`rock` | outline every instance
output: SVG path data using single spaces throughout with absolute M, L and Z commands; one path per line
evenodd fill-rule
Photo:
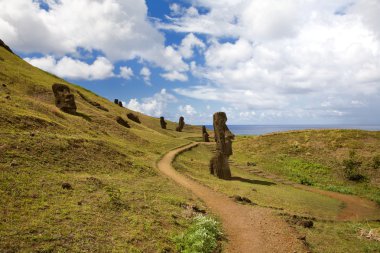
M 8 51 L 13 54 L 13 51 L 9 48 L 11 47 L 7 46 L 0 38 L 0 47 L 2 47 L 6 49 Z
M 67 113 L 74 114 L 76 113 L 76 109 L 77 109 L 75 102 L 74 95 L 70 93 L 70 89 L 67 85 L 56 83 L 52 85 L 52 89 L 54 93 L 55 99 L 55 104 L 58 108 Z
M 123 107 L 123 105 L 121 101 L 119 101 L 118 104 L 120 107 Z
M 15 167 L 19 165 L 17 161 L 15 160 L 13 160 L 10 164 L 11 167 Z
M 165 122 L 164 117 L 160 117 L 160 124 L 162 129 L 166 129 L 166 124 L 167 126 L 166 120 Z
M 10 95 L 7 95 L 5 98 L 9 100 L 11 99 Z
M 256 166 L 256 163 L 254 162 L 247 162 L 247 166 L 252 166 L 250 167 Z
M 142 122 L 140 121 L 138 116 L 132 113 L 128 113 L 127 116 L 129 119 L 135 122 L 140 124 Z
M 7 86 L 4 82 L 2 85 L 3 87 L 7 87 Z
M 226 124 L 227 118 L 226 114 L 223 112 L 218 112 L 213 115 L 213 122 L 214 130 L 216 145 L 216 151 L 214 157 L 210 161 L 209 170 L 210 168 L 210 173 L 216 175 L 218 178 L 227 180 L 231 178 L 231 173 L 228 160 L 232 153 L 232 140 L 234 139 L 234 135 L 232 133 L 228 128 Z
M 62 183 L 62 185 L 61 185 L 63 189 L 70 190 L 72 190 L 73 189 L 70 183 L 64 182 L 66 183 Z
M 179 119 L 179 121 L 178 125 L 176 129 L 176 131 L 181 132 L 182 132 L 183 129 L 185 124 L 184 119 L 185 118 L 181 116 Z
M 130 128 L 130 126 L 127 121 L 122 118 L 118 116 L 116 119 L 117 123 L 118 123 L 123 126 L 127 128 Z
M 253 202 L 249 199 L 248 198 L 237 195 L 234 195 L 230 198 L 233 198 L 236 202 L 240 202 L 249 204 L 253 204 Z
M 202 132 L 203 142 L 209 142 L 209 133 L 208 135 L 207 130 L 205 126 L 202 126 Z
M 312 228 L 314 224 L 313 221 L 309 220 L 300 220 L 302 221 L 298 221 L 297 224 L 300 226 L 302 226 L 306 228 Z
M 300 235 L 302 236 L 297 237 L 297 239 L 304 241 L 306 241 L 306 236 L 304 235 Z

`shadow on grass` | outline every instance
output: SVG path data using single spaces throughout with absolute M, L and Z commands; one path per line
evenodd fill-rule
M 68 113 L 75 116 L 81 117 L 87 121 L 91 122 L 93 120 L 90 118 L 91 117 L 83 113 L 77 112 L 73 113 Z
M 267 186 L 276 185 L 275 183 L 267 181 L 258 180 L 248 179 L 240 177 L 238 177 L 234 176 L 236 177 L 231 177 L 230 181 L 237 181 L 253 184 L 265 185 Z

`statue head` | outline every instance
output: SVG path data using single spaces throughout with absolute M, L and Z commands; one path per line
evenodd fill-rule
M 55 83 L 52 87 L 53 92 L 55 97 L 55 103 L 58 108 L 65 112 L 70 113 L 75 113 L 77 108 L 75 102 L 74 95 L 70 93 L 70 89 L 67 85 Z

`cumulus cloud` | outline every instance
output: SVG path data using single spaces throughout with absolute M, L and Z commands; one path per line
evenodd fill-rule
M 170 103 L 174 103 L 178 101 L 177 100 L 175 96 L 167 92 L 166 89 L 162 89 L 159 93 L 154 94 L 152 97 L 144 98 L 139 101 L 139 99 L 135 98 L 132 99 L 127 103 L 125 105 L 127 108 L 152 116 L 158 117 L 163 116 L 168 113 L 167 108 Z
M 133 71 L 130 67 L 122 66 L 120 68 L 120 74 L 119 76 L 127 80 L 132 79 L 130 78 L 134 75 Z
M 175 71 L 171 72 L 165 73 L 160 75 L 167 80 L 171 81 L 175 81 L 177 80 L 183 82 L 187 81 L 188 79 L 187 75 L 183 73 Z
M 180 112 L 185 114 L 186 115 L 192 116 L 196 114 L 197 112 L 194 107 L 193 107 L 190 105 L 180 105 L 178 109 L 179 109 Z
M 197 33 L 206 34 L 209 38 L 209 47 L 204 50 L 205 64 L 191 63 L 191 72 L 206 84 L 186 88 L 174 89 L 179 94 L 196 99 L 222 101 L 230 104 L 237 108 L 234 113 L 264 110 L 262 114 L 258 113 L 253 117 L 283 117 L 300 115 L 314 117 L 333 116 L 346 116 L 354 112 L 348 108 L 367 107 L 368 103 L 359 103 L 371 97 L 376 97 L 380 89 L 380 15 L 375 15 L 380 9 L 380 2 L 375 0 L 306 1 L 281 1 L 243 0 L 231 1 L 191 0 L 192 7 L 209 10 L 193 17 L 184 10 L 181 15 L 169 17 L 166 23 L 159 24 L 161 28 L 187 33 Z M 337 103 L 333 103 L 327 108 L 322 106 L 327 97 L 345 97 Z M 356 105 L 351 101 L 359 101 Z M 186 8 L 180 6 L 176 9 Z
M 114 76 L 113 71 L 114 68 L 112 63 L 104 57 L 99 57 L 91 64 L 67 57 L 66 56 L 58 60 L 57 60 L 52 56 L 47 56 L 40 58 L 25 58 L 24 60 L 37 67 L 57 75 L 64 78 L 76 79 L 99 80 L 105 79 Z
M 40 9 L 38 1 L 22 0 L 0 0 L 0 5 L 2 9 L 0 13 L 0 33 L 3 39 L 13 48 L 22 52 L 52 54 L 57 56 L 72 55 L 76 54 L 79 48 L 92 52 L 94 50 L 103 52 L 104 56 L 113 62 L 120 60 L 128 60 L 138 58 L 148 61 L 168 71 L 178 70 L 182 71 L 188 68 L 178 53 L 170 47 L 164 46 L 165 36 L 152 25 L 147 16 L 147 7 L 145 1 L 127 0 L 103 0 L 99 1 L 85 0 L 73 1 L 69 0 L 51 1 L 44 1 L 49 8 L 48 10 Z
M 194 48 L 203 49 L 206 47 L 202 40 L 197 37 L 192 33 L 186 35 L 182 41 L 180 46 L 179 48 L 179 52 L 183 57 L 187 59 L 193 57 L 194 52 Z
M 140 70 L 140 74 L 143 78 L 146 84 L 151 85 L 150 79 L 151 73 L 150 69 L 146 67 L 144 67 Z

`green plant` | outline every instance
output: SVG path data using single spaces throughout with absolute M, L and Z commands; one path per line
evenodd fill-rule
M 380 167 L 380 155 L 377 155 L 373 157 L 373 161 L 372 165 L 374 169 L 379 169 Z
M 358 171 L 361 166 L 362 162 L 357 159 L 356 152 L 353 150 L 351 150 L 349 154 L 349 159 L 347 159 L 343 161 L 344 171 L 346 178 L 353 181 L 363 181 L 365 178 L 366 177 L 359 173 L 359 171 Z
M 106 187 L 105 189 L 110 199 L 110 203 L 114 206 L 117 207 L 121 207 L 122 205 L 121 195 L 121 191 L 119 189 L 112 187 L 108 186 L 110 187 Z
M 176 245 L 178 251 L 184 253 L 211 253 L 217 248 L 218 244 L 217 242 L 220 238 L 222 234 L 219 228 L 219 223 L 211 217 L 207 217 L 202 215 L 199 215 L 194 218 L 193 223 L 186 231 L 186 232 L 174 238 Z

